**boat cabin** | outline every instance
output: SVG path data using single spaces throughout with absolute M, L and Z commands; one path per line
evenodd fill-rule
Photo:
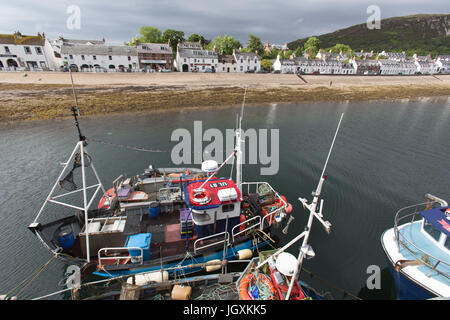
M 441 207 L 437 208 L 433 208 L 429 210 L 422 211 L 420 214 L 424 218 L 422 222 L 422 232 L 438 244 L 438 246 L 450 251 L 450 207 Z
M 236 185 L 231 179 L 225 178 L 220 178 L 222 179 L 191 181 L 184 186 L 185 199 L 187 207 L 191 209 L 192 219 L 198 237 L 201 238 L 219 233 L 224 232 L 227 218 L 228 216 L 228 224 L 227 231 L 231 234 L 232 228 L 240 223 L 241 203 L 243 200 L 241 193 Z

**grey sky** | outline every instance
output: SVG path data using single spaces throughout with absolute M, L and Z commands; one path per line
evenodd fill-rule
M 267 40 L 271 43 L 281 44 L 301 38 L 330 32 L 356 24 L 365 23 L 370 14 L 366 12 L 368 5 L 379 5 L 382 18 L 422 13 L 450 13 L 450 1 L 446 0 L 383 0 L 377 1 L 337 0 L 239 0 L 218 1 L 214 0 L 128 0 L 124 1 L 88 0 L 69 0 L 51 1 L 21 0 L 9 1 L 1 0 L 0 7 L 0 33 L 11 33 L 18 30 L 25 34 L 34 34 L 44 31 L 50 39 L 62 35 L 67 38 L 88 39 L 100 39 L 104 36 L 108 42 L 122 43 L 137 35 L 140 26 L 155 26 L 163 31 L 169 28 L 184 31 L 186 37 L 193 33 L 199 33 L 209 40 L 218 35 L 231 35 L 246 45 L 249 32 L 259 37 L 263 42 Z M 66 23 L 69 15 L 66 10 L 71 5 L 79 6 L 81 13 L 81 28 L 72 30 L 67 28 Z

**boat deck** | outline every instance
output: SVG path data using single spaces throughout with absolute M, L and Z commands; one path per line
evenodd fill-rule
M 436 243 L 421 231 L 422 221 L 418 221 L 413 223 L 403 225 L 399 228 L 400 234 L 400 240 L 406 240 L 411 243 L 413 243 L 416 247 L 434 257 L 425 257 L 424 254 L 410 245 L 408 245 L 409 250 L 403 245 L 400 246 L 400 253 L 406 258 L 412 260 L 416 260 L 418 257 L 423 259 L 433 265 L 437 262 L 436 258 L 450 265 L 450 255 L 444 249 L 437 246 Z M 419 266 L 418 270 L 425 274 L 431 273 L 429 277 L 450 286 L 450 279 L 442 273 L 449 275 L 450 273 L 450 266 L 440 263 L 437 268 L 441 274 L 435 270 L 431 272 L 432 268 L 426 265 Z

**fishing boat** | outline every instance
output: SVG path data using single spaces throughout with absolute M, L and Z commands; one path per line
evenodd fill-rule
M 323 185 L 328 176 L 325 173 L 326 169 L 342 120 L 344 114 L 342 114 L 339 121 L 328 155 L 326 160 L 316 189 L 312 193 L 313 199 L 309 205 L 307 198 L 298 198 L 304 208 L 309 211 L 309 218 L 305 230 L 279 249 L 274 252 L 266 252 L 251 261 L 236 284 L 239 294 L 241 300 L 293 300 L 322 299 L 324 298 L 298 279 L 304 259 L 309 259 L 315 257 L 315 252 L 308 243 L 314 218 L 320 222 L 328 234 L 331 232 L 331 222 L 325 221 L 322 213 L 324 201 L 320 197 Z M 298 257 L 297 257 L 285 251 L 301 239 L 303 239 Z M 289 225 L 293 219 L 291 215 L 287 224 L 282 233 L 287 234 Z M 319 200 L 320 199 L 320 205 L 318 208 Z
M 115 180 L 109 193 L 105 190 L 88 152 L 86 137 L 81 134 L 76 109 L 72 108 L 79 139 L 68 160 L 62 164 L 63 169 L 29 228 L 47 249 L 60 260 L 86 271 L 95 269 L 94 273 L 104 277 L 112 277 L 166 269 L 173 276 L 201 271 L 200 267 L 185 268 L 184 266 L 201 264 L 216 260 L 225 261 L 250 258 L 255 250 L 262 248 L 272 240 L 270 236 L 272 224 L 282 222 L 292 210 L 292 205 L 267 182 L 242 182 L 242 156 L 241 145 L 243 141 L 241 125 L 243 105 L 235 136 L 236 140 L 235 149 L 220 166 L 215 161 L 207 160 L 202 165 L 202 176 L 193 176 L 185 170 L 169 177 L 149 172 L 148 180 L 138 179 L 136 183 L 122 177 Z M 71 209 L 71 215 L 48 222 L 41 222 L 40 218 L 50 204 Z M 236 169 L 236 177 L 218 177 L 220 171 L 230 161 Z M 104 197 L 114 197 L 116 201 L 109 198 L 103 198 L 96 209 L 90 209 L 101 189 Z M 82 185 L 77 187 L 73 179 L 74 175 L 80 168 Z M 82 194 L 82 205 L 74 202 L 74 198 Z M 137 196 L 133 201 L 129 201 L 134 191 Z
M 417 300 L 437 298 L 450 298 L 450 208 L 446 201 L 430 194 L 425 194 L 426 202 L 408 206 L 399 210 L 395 216 L 394 227 L 387 230 L 381 235 L 381 242 L 388 261 L 389 268 L 393 277 L 398 300 Z

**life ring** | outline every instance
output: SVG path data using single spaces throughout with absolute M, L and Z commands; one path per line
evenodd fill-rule
M 249 296 L 248 290 L 249 284 L 253 285 L 256 281 L 256 277 L 254 274 L 250 273 L 250 274 L 245 275 L 242 279 L 239 286 L 239 290 L 240 298 L 243 300 L 253 300 L 253 298 Z M 263 274 L 259 274 L 258 276 L 258 280 L 260 281 L 269 288 L 271 295 L 268 300 L 274 300 L 276 292 L 275 288 L 273 284 L 267 276 Z
M 190 198 L 191 202 L 195 202 L 196 204 L 203 205 L 209 203 L 210 199 L 211 201 L 210 192 L 207 190 L 202 188 L 200 189 L 195 189 L 191 192 L 191 196 Z

